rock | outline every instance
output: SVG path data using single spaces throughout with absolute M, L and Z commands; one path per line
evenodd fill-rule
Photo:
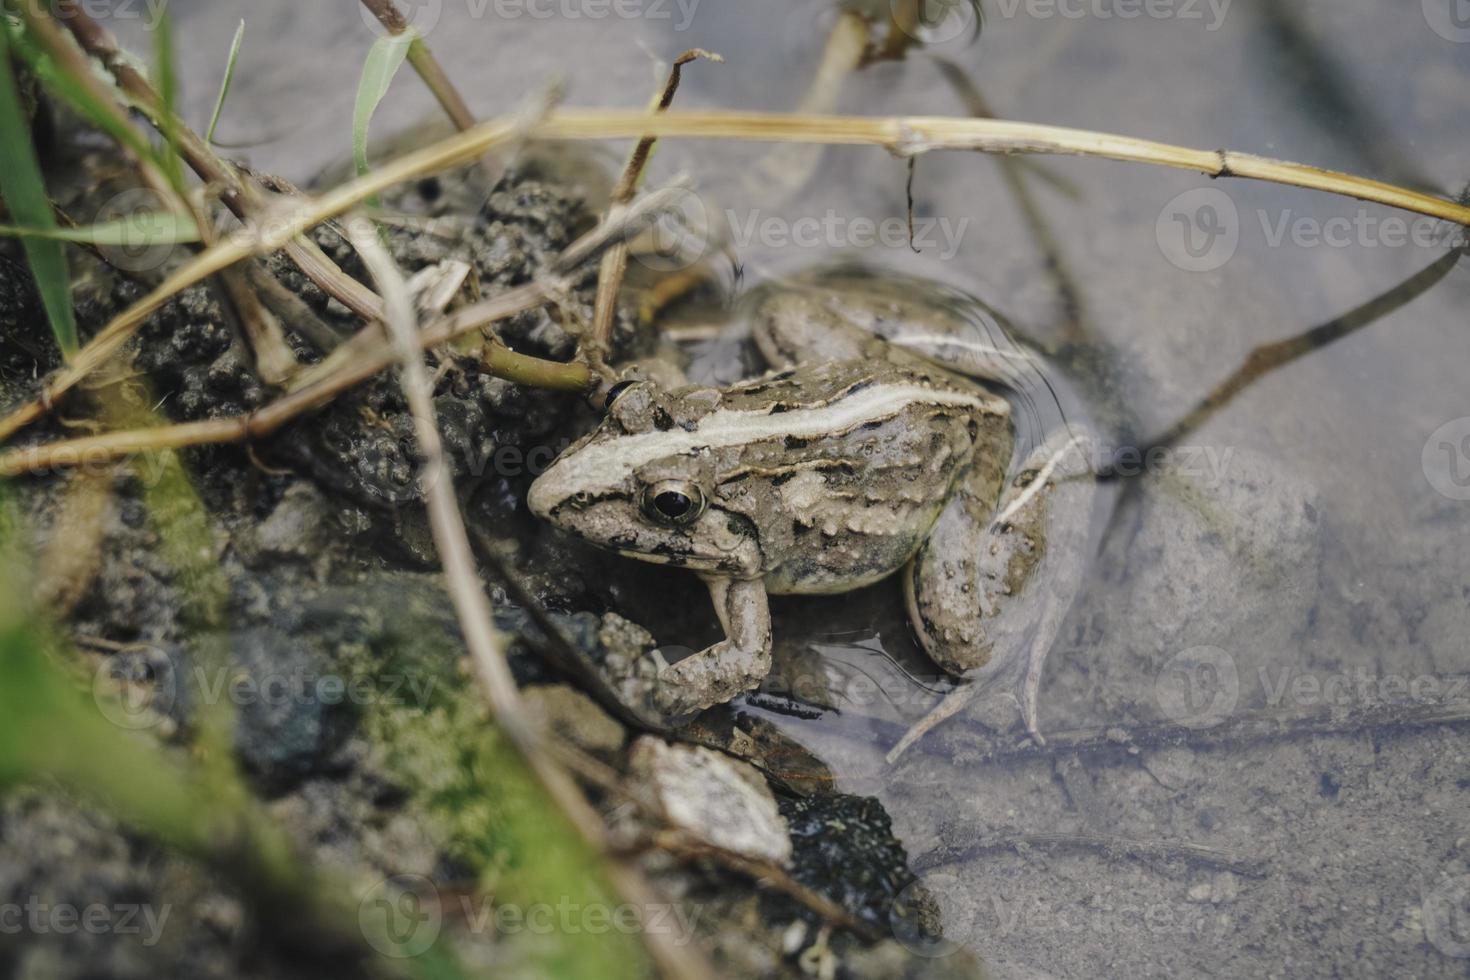
M 891 930 L 890 914 L 896 897 L 915 881 L 904 847 L 894 836 L 889 815 L 876 798 L 829 793 L 800 799 L 781 801 L 780 808 L 789 825 L 793 848 L 792 875 L 803 884 L 840 905 L 851 914 L 885 932 Z M 805 917 L 812 915 L 803 908 L 789 907 L 790 914 Z M 772 901 L 790 903 L 783 898 Z
M 330 508 L 326 499 L 313 484 L 304 481 L 292 485 L 268 517 L 253 532 L 253 543 L 258 558 L 265 560 L 312 560 L 322 552 L 330 526 Z
M 666 744 L 661 740 L 647 735 L 635 742 L 629 762 L 635 778 L 647 783 L 671 824 L 714 846 L 752 858 L 785 866 L 792 858 L 792 843 L 776 802 L 762 776 L 750 766 L 703 747 Z
M 1262 704 L 1266 695 L 1258 678 L 1298 645 L 1319 596 L 1324 543 L 1319 492 L 1306 480 L 1249 448 L 1229 447 L 1212 455 L 1180 456 L 1175 470 L 1151 476 L 1121 503 L 1115 526 L 1130 530 L 1112 535 L 1100 558 L 1098 580 L 1071 616 L 1089 639 L 1083 657 L 1061 650 L 1043 687 L 1044 714 L 1075 724 L 1106 723 L 1128 709 L 1151 721 L 1209 728 Z M 1171 773 L 1160 778 L 1170 785 L 1185 772 L 1165 759 L 1155 759 Z M 1113 691 L 1147 691 L 1148 697 L 1128 696 L 1128 704 L 1110 703 Z M 1212 684 L 1208 689 L 1186 689 L 1190 681 Z
M 204 698 L 228 697 L 236 703 L 235 745 L 243 762 L 268 788 L 281 789 L 312 773 L 321 759 L 334 747 L 339 728 L 336 717 L 340 691 L 326 667 L 325 658 L 309 644 L 266 627 L 236 634 L 231 638 L 232 656 L 237 671 L 227 678 L 206 674 L 211 687 L 199 693 Z
M 1143 760 L 1144 767 L 1163 785 L 1172 789 L 1177 789 L 1188 786 L 1198 778 L 1198 769 L 1194 752 L 1186 747 L 1170 747 L 1146 754 Z
M 622 749 L 626 735 L 625 729 L 595 702 L 579 691 L 564 684 L 528 688 L 522 693 L 528 712 L 543 722 L 553 737 L 566 740 L 577 747 L 605 761 L 612 761 Z

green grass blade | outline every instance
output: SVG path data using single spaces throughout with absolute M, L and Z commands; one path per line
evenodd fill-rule
M 178 150 L 178 124 L 177 105 L 178 81 L 173 40 L 171 16 L 165 11 L 154 28 L 156 81 L 161 102 L 161 117 L 158 121 L 164 141 L 163 159 L 164 171 L 171 185 L 182 194 L 185 190 L 183 163 Z
M 115 220 L 77 228 L 54 227 L 48 228 L 0 225 L 0 237 L 13 237 L 48 240 L 125 248 L 135 248 L 169 244 L 195 243 L 201 241 L 199 231 L 193 220 L 184 216 L 163 212 L 141 212 Z
M 410 29 L 401 34 L 383 36 L 376 41 L 367 57 L 357 92 L 353 121 L 353 146 L 356 169 L 359 177 L 370 170 L 367 156 L 369 128 L 372 118 L 418 35 L 414 30 Z
M 8 31 L 0 30 L 0 191 L 11 215 L 20 224 L 42 229 L 55 228 L 57 223 L 50 204 L 32 138 L 29 123 L 20 102 L 11 60 Z M 39 238 L 25 238 L 23 245 L 54 336 L 64 355 L 69 358 L 77 349 L 77 328 L 71 295 L 69 270 L 64 245 L 58 241 Z
M 138 159 L 149 161 L 162 167 L 153 147 L 141 133 L 104 107 L 89 89 L 79 83 L 56 65 L 55 61 L 27 36 L 21 26 L 8 18 L 0 17 L 0 24 L 6 28 L 13 53 L 23 59 L 50 95 L 63 101 L 87 121 L 127 147 Z
M 234 36 L 228 57 L 221 85 L 205 135 L 205 142 L 213 146 L 216 129 L 233 80 L 244 38 L 246 22 L 242 18 Z

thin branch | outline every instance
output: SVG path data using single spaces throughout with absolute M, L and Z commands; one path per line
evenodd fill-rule
M 1164 840 L 1127 838 L 1107 835 L 1080 833 L 1037 833 L 1000 836 L 955 848 L 947 848 L 915 862 L 914 870 L 922 874 L 971 860 L 985 854 L 1009 851 L 1044 850 L 1092 850 L 1110 858 L 1122 857 L 1138 860 L 1179 860 L 1190 864 L 1225 870 L 1248 877 L 1264 877 L 1265 860 L 1202 845 Z
M 137 430 L 120 431 L 19 449 L 0 454 L 0 477 L 92 466 L 138 453 L 263 439 L 305 412 L 321 406 L 344 391 L 376 375 L 394 361 L 393 351 L 381 345 L 375 350 L 366 350 L 352 363 L 289 394 L 249 415 Z M 430 325 L 417 338 L 422 349 L 431 349 L 497 321 L 537 307 L 548 300 L 542 286 L 526 286 L 463 309 Z M 484 359 L 488 370 L 515 381 L 572 391 L 586 391 L 593 379 L 585 364 L 544 361 L 513 353 L 494 340 L 489 346 L 499 352 Z
M 419 36 L 411 44 L 407 58 L 457 129 L 464 131 L 473 127 L 477 121 L 467 104 L 423 39 Z M 402 35 L 410 26 L 392 0 L 362 0 L 363 4 L 392 35 Z
M 299 367 L 285 336 L 281 323 L 252 288 L 238 267 L 221 271 L 218 278 L 228 299 L 238 316 L 249 347 L 255 356 L 257 374 L 268 385 L 277 386 L 285 382 Z
M 1470 225 L 1470 206 L 1378 182 L 1293 163 L 1225 151 L 1204 151 L 1095 132 L 1008 121 L 930 117 L 875 118 L 719 112 L 647 112 L 555 109 L 533 128 L 533 136 L 549 139 L 597 140 L 648 136 L 876 145 L 904 155 L 942 149 L 966 149 L 984 152 L 1074 154 L 1196 170 L 1211 176 L 1240 176 L 1333 192 Z M 250 255 L 278 250 L 303 232 L 404 181 L 471 161 L 489 149 L 522 136 L 525 128 L 520 116 L 508 116 L 487 122 L 402 157 L 316 197 L 297 200 L 206 251 L 168 277 L 164 283 L 110 323 L 46 384 L 42 395 L 0 420 L 0 441 L 46 413 L 49 405 L 113 354 L 151 314 L 181 290 Z
M 1270 373 L 1310 353 L 1323 348 L 1375 322 L 1421 296 L 1445 278 L 1464 256 L 1464 251 L 1454 250 L 1390 290 L 1329 321 L 1295 336 L 1255 347 L 1236 371 L 1216 385 L 1191 411 L 1162 434 L 1150 441 L 1142 451 L 1145 456 L 1157 449 L 1172 447 L 1205 425 L 1242 392 Z M 1111 468 L 1098 475 L 1105 480 L 1117 476 Z
M 268 204 L 253 184 L 242 179 L 236 169 L 227 163 L 181 119 L 162 120 L 166 108 L 158 93 L 122 52 L 113 36 L 79 6 L 80 0 L 57 0 L 59 16 L 85 52 L 98 59 L 110 72 L 123 92 L 132 97 L 161 131 L 166 128 L 177 143 L 180 154 L 202 180 L 219 188 L 220 200 L 243 222 L 265 209 Z M 315 243 L 303 238 L 293 238 L 282 243 L 281 247 L 307 277 L 358 315 L 370 319 L 381 316 L 381 304 L 372 292 L 342 271 Z
M 714 846 L 683 831 L 657 832 L 649 843 L 687 862 L 710 860 L 753 879 L 759 887 L 784 894 L 834 926 L 850 931 L 869 942 L 875 942 L 885 938 L 877 929 L 857 918 L 835 902 L 800 882 L 783 868 L 768 861 L 754 859 L 728 849 Z
M 377 374 L 394 360 L 376 322 L 337 346 L 325 360 L 295 375 L 289 394 L 251 415 L 133 432 L 110 433 L 101 437 L 61 441 L 0 454 L 0 474 L 18 475 L 86 465 L 150 450 L 235 442 L 264 438 L 292 419 Z M 460 310 L 431 324 L 421 333 L 420 342 L 425 349 L 434 348 L 492 323 L 545 304 L 560 287 L 555 276 L 568 274 L 612 243 L 624 240 L 630 227 L 666 205 L 664 199 L 684 185 L 677 184 L 646 195 L 619 215 L 610 217 L 567 247 L 553 263 L 553 273 L 545 281 L 529 284 Z M 575 393 L 587 392 L 596 380 L 585 362 L 555 362 L 516 353 L 492 334 L 480 356 L 487 372 L 517 383 Z M 276 300 L 286 304 L 296 297 L 288 292 Z
M 616 311 L 616 301 L 627 270 L 628 250 L 627 242 L 619 242 L 605 253 L 600 266 L 591 339 L 595 347 L 600 351 L 610 343 Z M 637 143 L 611 196 L 609 214 L 632 201 L 657 139 L 648 135 Z M 665 112 L 671 106 L 680 84 L 683 66 L 702 57 L 721 64 L 724 60 L 721 55 L 701 49 L 689 49 L 674 60 L 662 91 L 651 109 L 657 113 Z
M 1027 173 L 1055 184 L 1059 179 L 1042 168 L 1040 164 L 1025 158 L 1001 157 L 998 161 L 1001 175 L 1012 195 L 1042 255 L 1044 272 L 1052 281 L 1064 311 L 1063 341 L 1080 342 L 1086 338 L 1089 331 L 1083 299 L 1057 237 L 1052 231 L 1025 179 Z M 997 117 L 978 87 L 964 70 L 952 61 L 936 56 L 931 59 L 942 75 L 955 91 L 971 115 L 977 118 L 993 119 Z
M 78 48 L 66 40 L 66 36 L 46 10 L 34 0 L 26 0 L 19 4 L 26 30 L 69 76 L 89 93 L 97 106 L 108 115 L 119 130 L 132 130 L 133 123 L 119 106 L 114 91 L 109 90 L 93 73 L 90 63 Z M 182 187 L 176 186 L 157 164 L 155 160 L 134 151 L 132 147 L 123 145 L 124 152 L 135 159 L 145 183 L 166 202 L 171 210 L 181 214 L 191 213 Z
M 279 324 L 233 270 L 222 270 L 218 278 L 224 297 L 237 315 L 251 349 L 255 354 L 260 375 L 268 384 L 276 384 L 292 373 L 296 364 Z M 30 3 L 22 5 L 27 28 L 77 83 L 88 89 L 96 101 L 112 118 L 116 127 L 131 128 L 132 122 L 117 105 L 113 95 L 122 85 L 110 91 L 94 73 L 82 49 L 70 41 L 52 17 Z M 180 174 L 166 175 L 151 158 L 139 157 L 137 161 L 144 180 L 174 211 L 189 215 L 206 247 L 214 243 L 214 231 L 201 205 L 189 196 Z M 182 122 L 160 129 L 166 137 L 178 140 Z M 161 108 L 166 103 L 154 93 L 155 104 Z M 136 70 L 128 67 L 131 76 L 141 78 Z
M 608 846 L 606 830 L 599 814 L 591 807 L 572 778 L 541 749 L 539 729 L 528 716 L 508 664 L 505 637 L 494 627 L 492 607 L 480 582 L 437 427 L 430 379 L 420 352 L 420 336 L 406 282 L 368 220 L 350 221 L 349 234 L 383 295 L 388 329 L 401 367 L 403 388 L 412 414 L 423 461 L 421 473 L 432 532 L 464 637 L 495 722 L 511 741 L 548 794 L 587 843 L 606 855 Z M 647 929 L 640 934 L 651 957 L 666 977 L 713 977 L 713 971 L 695 949 L 678 945 L 669 934 Z M 655 903 L 652 889 L 633 865 L 618 861 L 609 865 L 609 880 L 626 901 L 646 907 Z

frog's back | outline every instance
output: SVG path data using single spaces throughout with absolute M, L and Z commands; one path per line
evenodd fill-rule
M 774 593 L 829 593 L 846 591 L 883 578 L 902 567 L 922 543 L 956 484 L 977 458 L 1008 458 L 1009 425 L 1005 403 L 984 390 L 924 366 L 877 361 L 848 361 L 800 366 L 727 389 L 719 409 L 743 420 L 751 437 L 719 452 L 715 492 L 725 510 L 747 516 L 759 535 L 767 588 Z

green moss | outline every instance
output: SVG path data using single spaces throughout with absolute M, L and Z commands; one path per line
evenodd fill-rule
M 619 903 L 600 871 L 601 862 L 547 797 L 512 745 L 488 720 L 477 687 L 461 672 L 457 636 L 396 616 L 383 642 L 338 646 L 339 655 L 346 654 L 349 672 L 363 678 L 369 670 L 382 697 L 367 698 L 359 729 L 370 739 L 391 776 L 410 792 L 414 804 L 438 831 L 445 856 L 474 869 L 483 897 L 499 908 L 548 905 L 559 910 L 552 933 L 528 935 L 527 953 L 534 961 L 537 975 L 576 977 L 637 977 L 650 975 L 638 937 L 612 928 L 596 932 L 584 927 L 583 913 L 592 910 L 603 923 Z M 512 942 L 523 934 L 512 932 L 503 937 Z

